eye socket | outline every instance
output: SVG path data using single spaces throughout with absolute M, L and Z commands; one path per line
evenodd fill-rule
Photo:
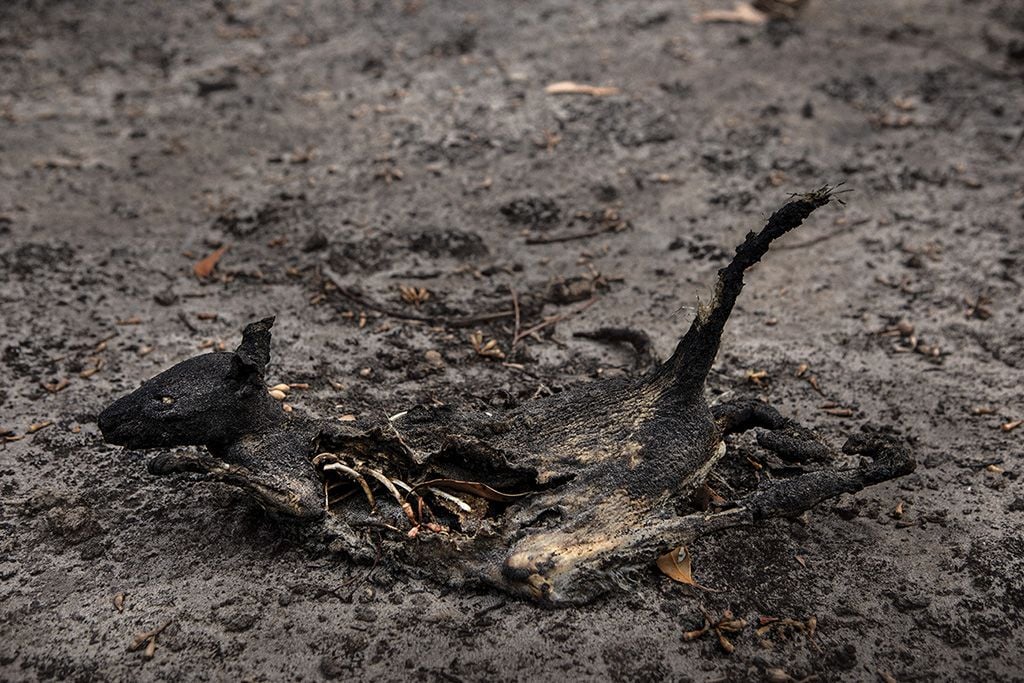
M 161 403 L 168 406 L 175 404 L 175 399 L 170 396 L 161 396 L 160 399 Z

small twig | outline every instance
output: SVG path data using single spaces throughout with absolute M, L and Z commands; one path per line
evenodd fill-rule
M 519 336 L 521 328 L 521 313 L 517 293 L 515 289 L 510 287 L 510 291 L 514 310 L 514 324 L 513 341 L 510 350 L 510 354 L 514 351 L 519 340 Z
M 574 233 L 570 234 L 545 237 L 528 237 L 524 242 L 529 245 L 535 245 L 561 243 L 598 236 L 606 233 L 616 231 L 612 228 L 601 228 L 603 229 L 579 233 Z
M 521 340 L 551 325 L 559 322 L 584 311 L 598 301 L 599 297 L 592 297 L 575 310 L 548 317 L 541 322 L 525 330 L 520 331 L 513 340 L 513 345 L 517 344 Z
M 188 330 L 194 334 L 198 334 L 199 330 L 189 319 L 187 315 L 184 311 L 179 310 L 178 315 L 179 320 L 186 326 Z
M 398 310 L 377 302 L 357 291 L 340 284 L 341 278 L 329 268 L 323 265 L 321 272 L 323 277 L 335 286 L 335 291 L 343 297 L 367 309 L 376 311 L 395 318 L 453 327 L 471 327 L 483 323 L 513 317 L 515 312 L 510 310 L 453 318 L 417 314 Z

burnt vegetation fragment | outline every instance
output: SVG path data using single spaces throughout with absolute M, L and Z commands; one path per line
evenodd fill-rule
M 766 254 L 771 244 L 837 197 L 829 186 L 793 198 L 771 216 L 760 232 L 750 232 L 718 277 L 713 291 L 667 361 L 656 364 L 646 334 L 606 327 L 591 334 L 596 340 L 632 344 L 646 373 L 581 384 L 505 411 L 459 411 L 447 406 L 418 406 L 378 420 L 371 428 L 353 422 L 319 421 L 286 412 L 265 385 L 273 317 L 248 325 L 238 350 L 203 355 L 180 363 L 114 402 L 99 418 L 106 441 L 136 449 L 205 446 L 205 452 L 165 452 L 149 462 L 151 473 L 193 472 L 240 487 L 272 512 L 321 525 L 333 549 L 357 561 L 378 561 L 382 556 L 454 582 L 480 582 L 547 604 L 579 604 L 621 585 L 634 567 L 652 565 L 658 557 L 703 535 L 773 517 L 796 516 L 826 499 L 907 474 L 916 466 L 906 446 L 888 431 L 872 430 L 851 436 L 841 450 L 859 465 L 837 467 L 838 453 L 813 432 L 762 403 L 744 399 L 708 406 L 704 383 L 717 355 L 725 325 L 744 284 L 744 273 Z M 730 500 L 708 495 L 706 480 L 727 452 L 724 436 L 759 428 L 758 444 L 786 463 L 802 463 L 795 476 L 766 478 Z M 536 224 L 537 207 L 515 207 Z M 688 502 L 715 499 L 713 507 Z

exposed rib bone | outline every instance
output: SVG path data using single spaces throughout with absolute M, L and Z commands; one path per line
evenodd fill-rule
M 423 524 L 423 519 L 428 518 L 436 523 L 436 517 L 432 510 L 423 497 L 412 487 L 403 481 L 398 479 L 392 479 L 393 483 L 399 488 L 406 492 L 407 496 L 411 495 L 416 497 L 419 523 Z
M 414 494 L 413 488 L 403 481 L 398 479 L 393 479 L 392 481 L 397 487 L 402 489 L 408 494 Z
M 313 467 L 319 467 L 326 462 L 339 462 L 339 457 L 335 454 L 327 452 L 322 452 L 315 456 L 312 460 Z
M 412 509 L 410 505 L 405 501 L 392 482 L 382 473 L 374 469 L 363 467 L 361 471 L 371 476 L 383 485 L 391 494 L 406 515 L 409 520 L 414 526 L 418 524 Z
M 470 512 L 473 510 L 471 506 L 461 499 L 451 494 L 437 488 L 429 487 L 428 490 L 437 496 L 453 503 L 461 510 L 465 512 Z
M 333 463 L 323 466 L 324 471 L 337 471 L 343 473 L 360 485 L 370 505 L 371 509 L 375 509 L 375 499 L 371 490 L 368 484 L 361 474 L 352 468 L 340 463 Z

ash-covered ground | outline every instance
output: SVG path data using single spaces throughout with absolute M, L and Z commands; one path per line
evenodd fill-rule
M 795 22 L 699 24 L 692 15 L 729 2 L 250 2 L 4 2 L 0 8 L 0 429 L 0 678 L 7 680 L 576 680 L 762 680 L 778 672 L 821 680 L 1021 680 L 1024 675 L 1024 426 L 1024 296 L 1024 9 L 1015 1 L 814 0 Z M 220 344 L 233 348 L 246 321 L 277 314 L 270 383 L 309 384 L 287 396 L 295 412 L 369 420 L 423 402 L 504 408 L 577 382 L 639 371 L 630 352 L 573 336 L 611 323 L 646 330 L 664 358 L 734 246 L 789 195 L 842 179 L 853 192 L 780 242 L 749 278 L 708 388 L 710 397 L 760 395 L 839 443 L 866 422 L 893 425 L 914 443 L 920 467 L 908 478 L 823 504 L 807 517 L 706 538 L 689 548 L 701 590 L 671 582 L 651 567 L 632 588 L 586 607 L 551 611 L 488 590 L 456 590 L 387 565 L 357 566 L 331 555 L 313 532 L 274 521 L 230 488 L 147 475 L 144 454 L 103 445 L 94 418 L 107 403 L 165 367 Z M 525 305 L 521 330 L 542 325 L 504 360 L 473 349 L 474 331 L 508 355 L 515 332 L 511 319 L 464 321 L 510 308 L 513 290 Z M 705 612 L 747 620 L 728 654 L 713 634 L 686 642 Z M 545 86 L 564 81 L 618 88 L 618 93 L 551 95 Z M 136 635 L 168 623 L 150 653 L 129 650 Z M 196 278 L 194 265 L 222 245 L 228 247 L 208 279 Z M 736 468 L 759 456 L 750 439 L 738 439 L 730 460 Z M 772 617 L 805 624 L 759 630 Z

